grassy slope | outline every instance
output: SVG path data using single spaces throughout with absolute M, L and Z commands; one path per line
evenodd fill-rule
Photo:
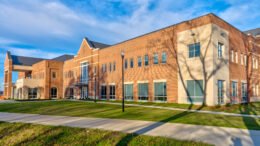
M 50 115 L 62 115 L 66 116 L 89 117 L 111 118 L 124 119 L 140 120 L 155 121 L 165 122 L 180 123 L 188 124 L 205 125 L 214 126 L 229 127 L 251 129 L 255 129 L 260 130 L 260 118 L 239 117 L 233 116 L 229 116 L 210 114 L 198 113 L 188 112 L 176 111 L 161 109 L 155 109 L 139 107 L 126 107 L 126 112 L 122 113 L 120 105 L 97 104 L 93 103 L 82 102 L 60 101 L 47 101 L 45 102 L 16 103 L 0 104 L 0 112 L 30 113 Z M 241 108 L 241 111 L 246 110 L 246 109 Z
M 77 128 L 66 127 L 58 126 L 48 126 L 31 124 L 17 123 L 10 123 L 0 122 L 0 145 L 65 145 L 101 145 L 146 145 L 203 145 L 207 145 L 202 143 L 197 143 L 189 141 L 184 141 L 161 137 L 155 137 L 133 134 L 128 134 L 117 132 L 93 129 Z
M 197 109 L 211 111 L 223 112 L 232 113 L 246 114 L 255 115 L 260 115 L 260 102 L 257 102 L 249 104 L 240 104 L 229 106 L 228 107 L 224 105 L 219 107 L 214 106 L 210 106 L 202 107 L 202 109 L 200 105 L 180 104 L 176 103 L 168 103 L 150 102 L 142 102 L 130 101 L 125 102 L 131 104 L 149 105 L 156 106 L 169 107 L 187 109 Z M 105 102 L 110 102 L 117 103 L 121 103 L 121 101 L 111 101 L 107 100 L 109 101 L 102 101 Z M 241 110 L 242 109 L 244 110 Z

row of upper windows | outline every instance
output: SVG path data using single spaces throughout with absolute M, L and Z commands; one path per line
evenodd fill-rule
M 35 74 L 33 75 L 33 79 L 44 79 L 44 72 L 40 72 L 39 74 Z M 31 78 L 31 76 L 28 77 Z
M 166 63 L 167 61 L 167 52 L 165 51 L 161 53 L 161 63 Z M 153 54 L 153 64 L 158 64 L 159 62 L 158 53 L 154 53 L 156 54 Z M 113 63 L 109 63 L 109 72 L 117 70 L 116 69 L 116 64 L 115 62 Z M 144 65 L 147 66 L 149 65 L 149 57 L 150 56 L 146 55 L 144 57 Z M 101 72 L 104 73 L 102 72 L 107 72 L 107 64 L 102 64 L 101 67 Z M 138 67 L 141 67 L 142 65 L 142 57 L 140 56 L 139 55 L 137 60 L 138 62 Z M 133 68 L 134 66 L 134 58 L 130 58 L 129 60 L 130 64 L 130 68 Z M 125 59 L 124 62 L 124 66 L 126 70 L 128 67 L 128 59 Z
M 236 50 L 235 53 L 232 49 L 230 55 L 231 62 L 236 63 L 238 63 L 238 53 Z M 240 57 L 240 63 L 241 65 L 245 65 L 246 67 L 247 63 L 247 56 L 246 54 L 242 54 L 241 52 Z M 258 69 L 258 58 L 254 57 L 252 57 L 252 66 L 254 69 Z

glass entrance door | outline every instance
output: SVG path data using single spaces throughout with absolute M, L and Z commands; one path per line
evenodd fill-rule
M 81 99 L 87 99 L 88 97 L 88 88 L 86 87 L 82 87 L 81 90 Z

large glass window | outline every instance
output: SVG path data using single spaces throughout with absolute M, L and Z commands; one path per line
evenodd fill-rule
M 31 98 L 37 98 L 37 88 L 29 88 L 28 93 L 28 97 Z
M 193 103 L 199 102 L 199 103 L 203 102 L 204 95 L 203 84 L 203 80 L 188 80 L 187 83 L 187 101 Z
M 70 96 L 68 97 L 73 98 L 74 94 L 74 92 L 73 88 L 70 88 Z
M 107 90 L 106 85 L 102 85 L 101 88 L 101 99 L 106 100 L 107 94 Z
M 107 64 L 105 64 L 105 72 L 107 72 Z
M 109 72 L 113 71 L 112 70 L 112 66 L 110 62 L 109 64 Z
M 243 103 L 247 102 L 247 84 L 246 83 L 242 83 L 241 86 L 242 90 L 241 88 L 242 96 L 242 101 Z
M 196 43 L 194 44 L 190 44 L 189 47 L 189 58 L 198 57 L 200 56 L 200 43 Z
M 51 98 L 57 98 L 57 88 L 53 87 L 52 89 L 51 87 Z
M 110 100 L 115 100 L 115 85 L 110 85 L 109 88 L 110 89 L 109 96 Z
M 161 60 L 162 58 L 161 62 L 163 63 L 166 63 L 167 61 L 167 52 L 162 52 L 162 57 Z
M 232 96 L 231 94 L 232 98 L 231 96 L 232 100 L 232 104 L 236 104 L 237 102 L 237 94 L 238 96 L 237 91 L 237 82 L 232 82 Z
M 138 67 L 141 67 L 142 63 L 141 57 L 139 55 L 138 60 Z
M 235 63 L 238 63 L 238 56 L 236 51 L 235 54 Z
M 222 43 L 218 43 L 218 57 L 221 58 L 223 57 L 223 44 Z
M 143 101 L 147 101 L 148 99 L 149 94 L 148 93 L 148 83 L 139 83 L 138 86 L 138 100 Z
M 154 83 L 154 101 L 162 101 L 166 102 L 167 100 L 167 86 L 166 82 L 158 82 Z
M 130 60 L 130 66 L 132 69 L 134 65 L 134 61 L 132 57 Z
M 223 104 L 224 102 L 224 81 L 222 80 L 218 80 L 218 104 Z
M 84 83 L 88 83 L 88 64 L 86 61 L 85 63 L 81 63 L 81 82 Z
M 103 65 L 102 63 L 101 68 L 101 73 L 103 73 L 104 72 Z
M 133 100 L 133 84 L 125 84 L 124 87 L 124 96 L 125 100 Z
M 150 56 L 146 55 L 145 54 L 144 61 L 145 66 L 148 66 L 149 64 L 149 57 Z
M 156 52 L 154 55 L 154 64 L 158 64 L 158 54 Z
M 125 69 L 127 69 L 127 59 L 125 59 Z

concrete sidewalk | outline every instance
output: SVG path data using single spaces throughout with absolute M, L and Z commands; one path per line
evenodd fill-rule
M 76 117 L 58 116 L 42 115 L 34 114 L 30 114 L 10 113 L 0 112 L 0 121 L 11 122 L 20 122 L 40 124 L 47 125 L 58 125 L 74 127 L 89 128 L 95 128 L 116 131 L 124 132 L 129 133 L 135 133 L 147 135 L 152 136 L 163 136 L 176 139 L 184 140 L 201 141 L 206 143 L 213 144 L 221 146 L 228 145 L 260 145 L 260 131 L 255 130 L 251 130 L 231 128 L 218 127 L 208 126 L 203 126 L 183 124 L 167 123 L 146 121 L 117 119 L 95 118 Z

